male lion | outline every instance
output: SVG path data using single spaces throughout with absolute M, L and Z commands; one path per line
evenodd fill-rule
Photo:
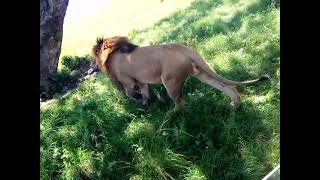
M 116 36 L 109 38 L 98 38 L 96 44 L 93 48 L 93 53 L 96 61 L 100 69 L 108 74 L 112 82 L 116 85 L 118 89 L 123 90 L 128 97 L 136 101 L 137 90 L 142 96 L 142 101 L 144 105 L 148 104 L 150 98 L 148 84 L 161 83 L 165 86 L 168 94 L 174 102 L 175 106 L 174 110 L 180 110 L 182 103 L 182 91 L 184 82 L 189 75 L 194 76 L 202 82 L 207 84 L 223 92 L 231 98 L 230 105 L 235 106 L 240 102 L 240 95 L 237 90 L 235 85 L 243 85 L 255 83 L 259 81 L 268 79 L 267 75 L 262 76 L 258 79 L 240 82 L 231 81 L 220 76 L 192 49 L 182 44 L 178 44 L 174 43 L 170 44 L 158 45 L 139 47 L 133 44 L 125 37 Z

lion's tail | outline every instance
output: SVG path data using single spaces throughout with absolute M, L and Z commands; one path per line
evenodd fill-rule
M 189 49 L 193 51 L 190 54 L 190 58 L 195 65 L 199 68 L 207 73 L 208 73 L 208 75 L 217 80 L 230 85 L 243 85 L 254 84 L 254 83 L 270 79 L 269 75 L 263 75 L 259 78 L 256 79 L 243 81 L 239 82 L 230 80 L 223 77 L 216 73 L 201 57 L 201 56 L 191 49 Z

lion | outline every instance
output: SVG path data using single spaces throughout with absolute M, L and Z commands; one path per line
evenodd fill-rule
M 149 84 L 163 84 L 166 89 L 168 94 L 175 104 L 174 111 L 180 110 L 184 103 L 182 96 L 182 91 L 184 83 L 188 76 L 192 76 L 198 79 L 202 82 L 221 91 L 231 98 L 230 106 L 235 107 L 240 103 L 240 95 L 236 88 L 237 85 L 246 85 L 269 79 L 269 75 L 264 75 L 257 79 L 238 82 L 227 79 L 217 74 L 203 59 L 197 52 L 183 44 L 173 43 L 140 47 L 130 42 L 127 37 L 121 36 L 117 36 L 109 38 L 97 38 L 96 44 L 93 48 L 93 54 L 99 68 L 106 73 L 119 90 L 123 91 L 130 99 L 137 101 L 142 101 L 142 105 L 148 105 L 150 101 Z M 140 99 L 136 96 L 142 96 Z

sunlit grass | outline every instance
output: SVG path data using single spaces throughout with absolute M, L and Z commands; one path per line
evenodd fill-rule
M 155 100 L 148 108 L 128 99 L 114 88 L 106 76 L 100 73 L 85 81 L 71 94 L 58 100 L 45 110 L 41 110 L 40 134 L 41 148 L 41 179 L 180 179 L 260 179 L 280 163 L 280 70 L 279 25 L 279 7 L 272 1 L 244 0 L 197 0 L 189 7 L 183 8 L 160 20 L 154 24 L 150 23 L 143 29 L 129 32 L 130 39 L 137 44 L 159 44 L 169 42 L 185 42 L 200 53 L 219 74 L 234 80 L 243 80 L 257 77 L 262 74 L 269 73 L 272 79 L 257 86 L 239 87 L 242 98 L 242 104 L 236 112 L 228 106 L 229 101 L 228 97 L 193 78 L 187 79 L 184 89 L 184 97 L 187 103 L 185 108 L 179 113 L 167 112 L 175 106 L 166 93 L 165 88 L 159 85 L 152 85 L 151 90 L 156 89 L 166 102 Z M 161 5 L 160 1 L 151 1 L 149 5 L 153 3 Z M 122 25 L 129 29 L 134 27 L 129 25 Z M 99 33 L 93 32 L 95 38 Z
M 122 35 L 128 35 L 129 32 L 134 29 L 142 29 L 148 27 L 162 18 L 179 9 L 182 9 L 190 5 L 193 0 L 133 0 L 135 1 L 127 0 L 70 0 L 64 23 L 64 30 L 61 57 L 65 55 L 77 55 L 79 56 L 91 53 L 91 48 L 97 36 L 101 35 L 105 36 Z

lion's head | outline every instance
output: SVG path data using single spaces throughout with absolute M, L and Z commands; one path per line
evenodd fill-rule
M 122 53 L 129 53 L 135 50 L 138 46 L 133 44 L 129 41 L 127 37 L 121 36 L 113 36 L 115 37 L 105 38 L 99 37 L 96 39 L 96 43 L 93 47 L 92 50 L 94 58 L 95 59 L 97 64 L 101 70 L 106 72 L 109 76 L 112 82 L 120 89 L 122 89 L 121 84 L 111 72 L 110 69 L 111 68 L 108 62 L 114 52 L 118 51 Z
M 107 68 L 106 68 L 108 60 L 114 52 L 118 50 L 122 53 L 129 53 L 136 49 L 138 46 L 133 44 L 129 41 L 127 37 L 121 36 L 113 36 L 115 37 L 106 38 L 98 37 L 96 41 L 96 45 L 94 45 L 92 50 L 94 55 L 95 59 L 102 70 L 107 70 Z

